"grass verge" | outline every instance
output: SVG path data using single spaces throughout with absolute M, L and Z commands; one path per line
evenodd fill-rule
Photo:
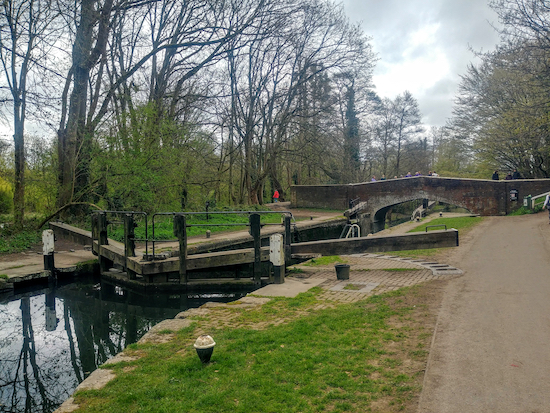
M 313 310 L 319 306 L 318 294 L 321 290 L 317 288 L 293 298 L 277 298 L 255 310 L 234 309 L 240 313 L 239 328 L 213 328 L 221 324 L 212 319 L 210 333 L 217 343 L 211 363 L 203 366 L 192 348 L 193 341 L 204 329 L 195 324 L 177 333 L 172 341 L 164 344 L 133 344 L 124 352 L 129 355 L 140 355 L 140 359 L 115 365 L 116 378 L 100 390 L 81 391 L 75 395 L 82 412 L 305 412 L 379 412 L 415 411 L 426 361 L 429 342 L 434 321 L 429 315 L 422 287 L 412 287 L 350 304 L 331 304 L 331 308 Z M 258 329 L 254 322 L 274 323 L 285 319 L 284 324 Z M 432 320 L 429 328 L 425 328 L 428 317 Z
M 335 263 L 346 263 L 346 260 L 343 259 L 339 256 L 320 256 L 322 257 L 314 258 L 303 264 L 305 266 L 324 266 L 329 265 Z
M 427 226 L 438 225 L 446 225 L 448 229 L 453 228 L 459 230 L 459 234 L 463 235 L 471 230 L 475 226 L 483 221 L 483 217 L 472 217 L 467 216 L 463 217 L 443 218 L 437 218 L 420 225 L 407 232 L 425 232 Z M 423 249 L 399 251 L 390 252 L 391 255 L 415 258 L 431 258 L 447 248 L 435 248 L 433 249 Z M 443 227 L 439 228 L 433 228 L 436 229 L 443 229 Z
M 443 224 L 449 229 L 453 228 L 461 231 L 467 230 L 481 222 L 483 218 L 481 217 L 471 217 L 468 216 L 464 217 L 442 218 L 437 218 L 416 227 L 409 231 L 409 233 L 414 232 L 426 232 L 426 227 L 437 226 L 442 225 L 438 228 L 432 228 L 435 230 L 440 229 L 444 229 Z

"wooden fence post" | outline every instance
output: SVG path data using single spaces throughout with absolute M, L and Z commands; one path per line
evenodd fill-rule
M 260 214 L 252 214 L 249 216 L 250 230 L 250 234 L 252 235 L 254 244 L 254 261 L 253 268 L 254 284 L 257 286 L 261 285 L 261 245 L 260 228 L 261 230 L 260 221 Z
M 133 214 L 125 214 L 124 219 L 124 235 L 125 257 L 125 268 L 127 275 L 130 280 L 136 280 L 136 273 L 128 268 L 128 257 L 135 257 L 135 223 Z
M 101 255 L 101 247 L 104 245 L 108 245 L 107 227 L 108 223 L 107 220 L 107 216 L 105 212 L 102 212 L 98 214 L 97 222 L 98 240 L 98 259 L 100 267 L 100 271 L 104 272 L 108 271 L 109 264 L 107 259 Z
M 179 267 L 179 271 L 180 283 L 187 284 L 187 268 L 186 264 L 187 258 L 187 242 L 186 223 L 186 219 L 185 215 L 181 214 L 176 214 L 174 217 L 174 235 L 178 238 L 179 243 L 179 256 L 180 260 Z
M 292 238 L 291 229 L 291 216 L 287 214 L 284 217 L 284 225 L 285 229 L 284 238 L 284 245 L 285 263 L 289 263 L 291 260 L 291 236 Z

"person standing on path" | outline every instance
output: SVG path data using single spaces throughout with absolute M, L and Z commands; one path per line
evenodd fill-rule
M 550 194 L 548 194 L 545 199 L 543 206 L 544 209 L 545 207 L 548 211 L 549 215 L 549 225 L 550 223 Z
M 273 196 L 273 202 L 276 203 L 278 202 L 279 198 L 279 193 L 277 189 L 276 189 Z

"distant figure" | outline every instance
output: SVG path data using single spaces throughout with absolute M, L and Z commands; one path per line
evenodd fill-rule
M 376 177 L 374 176 L 372 176 L 371 181 L 371 182 L 375 182 L 376 181 Z
M 437 177 L 439 177 L 439 174 L 436 173 L 436 171 L 433 171 L 432 176 Z
M 412 177 L 412 176 L 411 172 L 409 172 L 404 176 L 407 177 Z
M 499 177 L 498 170 L 495 170 L 492 176 L 492 180 L 499 180 Z
M 386 178 L 384 174 L 383 174 L 381 178 L 379 179 L 382 180 L 386 180 Z
M 432 176 L 433 175 L 432 171 L 429 171 L 428 174 L 428 176 Z
M 520 174 L 517 170 L 518 169 L 514 169 L 513 176 L 512 174 L 512 179 L 521 179 L 521 175 Z
M 512 179 L 512 175 L 509 171 L 505 178 L 505 180 L 512 180 L 513 178 Z
M 415 174 L 415 176 L 421 176 L 421 172 L 419 171 L 418 170 Z
M 276 189 L 273 195 L 273 202 L 276 203 L 278 202 L 280 194 L 279 196 L 279 193 L 277 189 Z
M 548 211 L 549 215 L 549 225 L 550 223 L 550 194 L 546 196 L 543 206 L 544 209 L 545 207 Z

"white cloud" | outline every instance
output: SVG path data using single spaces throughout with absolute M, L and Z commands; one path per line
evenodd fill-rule
M 402 57 L 399 61 L 390 64 L 381 60 L 376 68 L 373 79 L 379 95 L 392 98 L 406 90 L 410 91 L 413 95 L 418 98 L 433 85 L 450 74 L 450 65 L 446 53 L 435 43 L 435 38 L 439 29 L 440 24 L 432 24 L 421 28 L 409 35 L 403 48 Z
M 451 116 L 452 104 L 457 88 L 460 74 L 464 73 L 469 62 L 476 59 L 470 50 L 492 49 L 498 41 L 498 37 L 490 23 L 494 23 L 497 17 L 484 1 L 476 0 L 387 0 L 383 3 L 378 0 L 344 0 L 345 9 L 352 21 L 360 21 L 364 32 L 372 37 L 372 45 L 379 58 L 373 78 L 377 93 L 382 97 L 394 97 L 408 89 L 418 101 L 426 123 L 439 126 L 444 125 L 447 118 Z

